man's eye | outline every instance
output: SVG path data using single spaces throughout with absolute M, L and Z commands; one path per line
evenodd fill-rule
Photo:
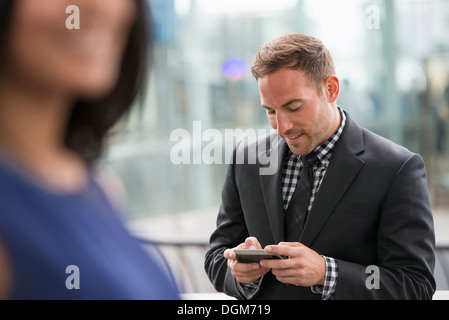
M 267 114 L 272 115 L 276 114 L 275 113 L 275 111 L 273 110 L 267 110 Z
M 302 105 L 296 108 L 292 108 L 288 109 L 291 111 L 289 112 L 294 112 L 299 111 L 302 107 Z

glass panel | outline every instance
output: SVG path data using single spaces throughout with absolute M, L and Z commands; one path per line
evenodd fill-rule
M 267 41 L 287 32 L 302 32 L 313 35 L 323 40 L 333 54 L 341 84 L 341 91 L 338 103 L 360 124 L 421 154 L 426 162 L 432 199 L 436 204 L 446 199 L 444 191 L 449 188 L 447 156 L 447 124 L 449 117 L 448 65 L 449 61 L 449 1 L 381 0 L 366 1 L 350 0 L 342 1 L 324 0 L 231 0 L 150 0 L 156 25 L 155 62 L 151 69 L 148 88 L 136 103 L 140 105 L 122 124 L 119 130 L 111 137 L 110 146 L 103 163 L 116 173 L 129 197 L 126 217 L 130 219 L 163 215 L 218 206 L 224 177 L 232 148 L 248 129 L 257 134 L 259 129 L 270 130 L 264 111 L 260 106 L 257 84 L 251 75 L 251 63 L 258 49 Z M 235 129 L 242 129 L 243 134 L 236 134 Z

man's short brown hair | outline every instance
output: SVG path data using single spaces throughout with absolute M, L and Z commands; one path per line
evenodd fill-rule
M 257 54 L 253 62 L 252 73 L 256 80 L 284 68 L 303 71 L 311 83 L 315 85 L 321 92 L 321 87 L 324 81 L 328 76 L 335 75 L 335 67 L 332 56 L 328 50 L 320 40 L 310 36 L 298 33 L 288 33 L 264 45 Z

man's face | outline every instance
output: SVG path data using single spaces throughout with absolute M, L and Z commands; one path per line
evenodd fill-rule
M 293 153 L 302 156 L 308 154 L 331 137 L 338 127 L 339 115 L 336 120 L 336 110 L 328 101 L 325 86 L 323 83 L 322 94 L 318 94 L 316 86 L 310 83 L 303 71 L 287 69 L 285 68 L 258 79 L 258 83 L 261 99 L 261 104 L 266 110 L 271 125 L 286 142 Z

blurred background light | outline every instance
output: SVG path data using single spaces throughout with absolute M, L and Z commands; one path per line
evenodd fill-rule
M 244 60 L 239 58 L 233 58 L 226 60 L 222 65 L 222 71 L 223 73 L 228 79 L 233 80 L 241 80 L 245 78 L 247 69 L 246 64 Z

